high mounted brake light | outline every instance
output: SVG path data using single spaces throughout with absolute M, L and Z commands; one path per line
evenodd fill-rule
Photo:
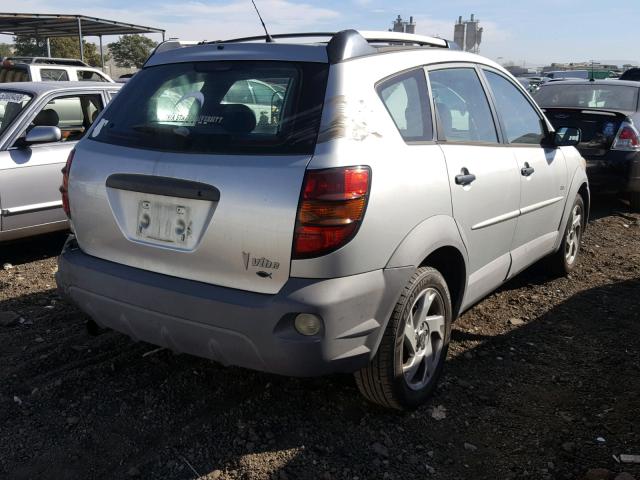
M 61 171 L 63 175 L 63 180 L 59 190 L 62 197 L 63 209 L 65 213 L 70 220 L 71 217 L 70 206 L 68 194 L 70 170 L 75 153 L 75 149 L 72 149 L 69 154 L 68 158 L 65 165 Z
M 623 122 L 620 127 L 611 148 L 613 150 L 632 151 L 636 151 L 640 150 L 640 143 L 639 134 L 635 127 L 629 122 Z
M 293 250 L 293 258 L 298 259 L 314 257 L 326 254 L 343 246 L 353 238 L 363 219 L 367 203 L 371 180 L 371 173 L 369 167 L 363 166 L 334 168 L 323 170 L 308 170 L 305 175 L 296 221 Z

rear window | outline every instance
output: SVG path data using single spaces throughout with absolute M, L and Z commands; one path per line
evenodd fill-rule
M 26 82 L 31 80 L 29 72 L 28 67 L 24 66 L 2 66 L 0 69 L 0 83 L 17 82 Z
M 40 76 L 42 81 L 69 81 L 69 77 L 66 70 L 60 69 L 54 69 L 42 68 L 40 71 Z
M 533 96 L 541 107 L 559 107 L 598 108 L 631 111 L 637 111 L 637 95 L 638 89 L 634 87 L 611 84 L 612 85 L 595 84 L 591 85 L 573 84 L 560 84 L 542 86 Z
M 134 76 L 113 102 L 91 136 L 93 140 L 131 147 L 168 151 L 197 153 L 294 154 L 313 152 L 319 127 L 328 69 L 328 64 L 278 62 L 220 61 L 173 64 L 146 68 Z

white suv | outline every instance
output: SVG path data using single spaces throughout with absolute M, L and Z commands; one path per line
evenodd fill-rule
M 80 60 L 43 57 L 9 57 L 4 60 L 0 66 L 0 83 L 34 81 L 85 81 L 114 82 L 111 78 L 100 70 L 96 68 L 91 67 Z

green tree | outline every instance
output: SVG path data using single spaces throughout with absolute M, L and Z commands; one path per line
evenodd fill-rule
M 141 68 L 147 59 L 149 55 L 157 43 L 145 36 L 136 34 L 121 36 L 119 40 L 108 45 L 109 50 L 118 67 L 134 67 Z
M 77 37 L 56 37 L 50 39 L 51 54 L 53 57 L 66 58 L 80 58 L 80 51 Z M 46 56 L 47 52 L 46 43 L 46 39 L 37 39 L 19 36 L 14 38 L 15 43 L 14 47 L 16 56 Z M 84 61 L 90 65 L 95 66 L 100 66 L 100 53 L 96 44 L 83 40 L 84 57 Z
M 13 52 L 12 47 L 12 45 L 4 43 L 0 43 L 0 58 L 5 57 L 12 56 Z

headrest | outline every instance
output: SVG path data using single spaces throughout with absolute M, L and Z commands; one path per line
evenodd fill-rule
M 242 104 L 226 104 L 222 110 L 223 121 L 222 122 L 222 126 L 227 132 L 234 133 L 248 133 L 254 130 L 257 123 L 255 114 L 250 108 Z
M 58 126 L 59 121 L 59 117 L 56 111 L 52 109 L 44 109 L 37 114 L 32 123 L 37 126 Z

